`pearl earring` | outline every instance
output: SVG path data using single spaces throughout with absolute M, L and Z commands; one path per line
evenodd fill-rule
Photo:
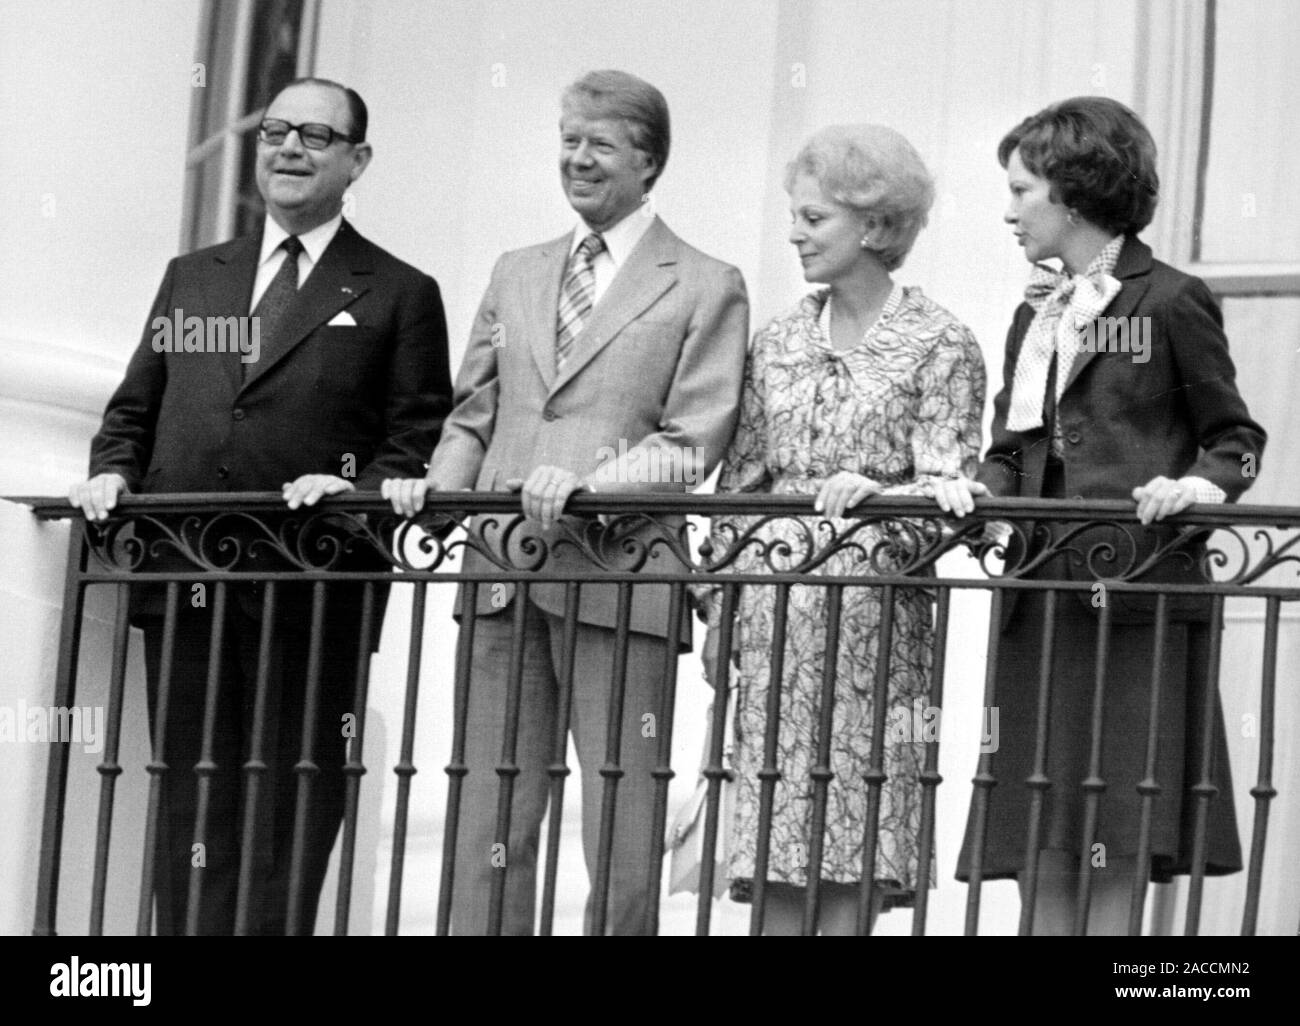
M 1073 210 L 1070 210 L 1067 215 L 1068 224 L 1077 225 L 1078 219 L 1077 211 Z
M 870 249 L 869 241 L 869 237 L 864 235 L 860 243 L 860 247 L 865 250 Z

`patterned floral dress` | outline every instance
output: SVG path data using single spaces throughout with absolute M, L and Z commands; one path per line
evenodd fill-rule
M 885 494 L 930 496 L 933 476 L 974 475 L 979 451 L 985 375 L 981 352 L 970 330 L 915 288 L 896 287 L 877 322 L 853 350 L 834 351 L 823 312 L 830 290 L 816 292 L 755 335 L 747 363 L 739 425 L 724 460 L 717 491 L 810 495 L 839 470 L 859 473 L 883 484 Z M 814 783 L 826 632 L 826 588 L 793 585 L 789 598 L 777 757 L 778 764 L 767 879 L 806 887 L 814 804 Z M 829 786 L 821 880 L 849 883 L 861 880 L 868 793 L 864 775 L 870 767 L 874 679 L 882 610 L 880 590 L 867 587 L 843 588 L 830 762 L 834 777 Z M 737 624 L 740 653 L 735 692 L 735 813 L 730 871 L 733 897 L 743 901 L 754 874 L 776 589 L 765 586 L 741 588 Z M 889 904 L 904 904 L 915 892 L 925 740 L 890 740 L 904 731 L 887 731 L 876 874 Z M 927 706 L 932 645 L 931 593 L 923 588 L 896 589 L 889 682 L 890 722 L 912 722 L 915 702 Z M 763 542 L 788 541 L 793 562 L 807 553 L 809 537 L 826 540 L 824 520 L 779 518 L 760 528 Z M 854 534 L 862 551 L 841 551 L 815 573 L 859 576 L 871 572 L 866 555 L 888 536 L 875 527 Z M 711 528 L 715 559 L 753 521 L 750 517 L 716 517 Z M 763 572 L 768 566 L 751 545 L 731 569 L 738 573 Z M 720 613 L 720 587 L 702 596 L 712 623 Z M 838 532 L 858 521 L 833 520 Z

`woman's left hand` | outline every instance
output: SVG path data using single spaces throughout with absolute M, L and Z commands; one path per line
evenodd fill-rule
M 882 486 L 877 482 L 865 476 L 841 470 L 822 484 L 814 503 L 814 508 L 818 513 L 822 513 L 831 518 L 841 517 L 847 509 L 862 502 L 871 495 L 882 492 Z
M 974 511 L 974 496 L 988 496 L 990 492 L 987 486 L 977 481 L 963 477 L 957 478 L 937 478 L 932 481 L 933 497 L 942 510 L 958 518 L 961 518 Z
M 1137 514 L 1141 523 L 1147 525 L 1183 511 L 1196 502 L 1196 486 L 1194 481 L 1186 478 L 1175 480 L 1158 475 L 1143 486 L 1134 489 L 1132 495 L 1137 504 Z

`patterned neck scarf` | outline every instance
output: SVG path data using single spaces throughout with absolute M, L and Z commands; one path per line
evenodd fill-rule
M 1042 427 L 1048 375 L 1052 356 L 1056 355 L 1055 399 L 1059 402 L 1079 347 L 1078 331 L 1101 314 L 1120 290 L 1122 284 L 1112 276 L 1125 238 L 1118 235 L 1108 243 L 1092 261 L 1083 275 L 1069 275 L 1037 264 L 1025 294 L 1026 300 L 1036 311 L 1017 358 L 1007 428 L 1016 432 Z

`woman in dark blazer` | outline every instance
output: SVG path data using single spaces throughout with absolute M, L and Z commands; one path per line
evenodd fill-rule
M 1139 521 L 1148 526 L 1200 502 L 1235 501 L 1253 481 L 1266 437 L 1238 393 L 1219 310 L 1203 281 L 1160 263 L 1136 236 L 1152 219 L 1158 194 L 1154 141 L 1134 112 L 1107 97 L 1081 97 L 1054 104 L 1020 123 L 998 145 L 1012 195 L 1005 217 L 1031 263 L 1056 257 L 1064 271 L 1038 266 L 1008 334 L 1003 387 L 995 400 L 992 442 L 975 481 L 949 481 L 935 496 L 941 508 L 960 516 L 973 509 L 972 495 L 1134 500 Z M 1153 668 L 1155 597 L 1091 590 L 1057 593 L 1044 801 L 1039 838 L 1034 933 L 1072 933 L 1081 873 L 1092 873 L 1089 933 L 1124 933 L 1136 873 L 1161 881 L 1191 870 L 1195 801 L 1191 789 L 1199 782 L 1210 634 L 1209 600 L 1201 596 L 1169 597 L 1162 663 L 1150 863 L 1136 865 Z M 994 701 L 999 710 L 999 745 L 993 757 L 982 878 L 1018 878 L 1024 895 L 1029 817 L 1046 592 L 1009 590 L 1004 597 Z M 1039 570 L 1038 577 L 1099 580 L 1120 575 L 1176 536 L 1172 527 L 1095 527 L 1070 545 L 1095 557 L 1082 563 L 1056 557 Z M 1242 868 L 1222 714 L 1217 698 L 1213 734 L 1215 797 L 1210 801 L 1206 872 L 1221 875 Z M 1111 605 L 1100 777 L 1105 783 L 1092 845 L 1083 851 L 1100 604 Z M 1203 583 L 1200 538 L 1140 580 Z M 956 875 L 967 880 L 975 841 L 974 802 Z M 1023 559 L 1025 538 L 1042 539 L 1027 530 L 1007 548 L 1009 567 Z M 1057 539 L 1067 524 L 1049 527 Z M 1128 335 L 1114 333 L 1121 318 Z

